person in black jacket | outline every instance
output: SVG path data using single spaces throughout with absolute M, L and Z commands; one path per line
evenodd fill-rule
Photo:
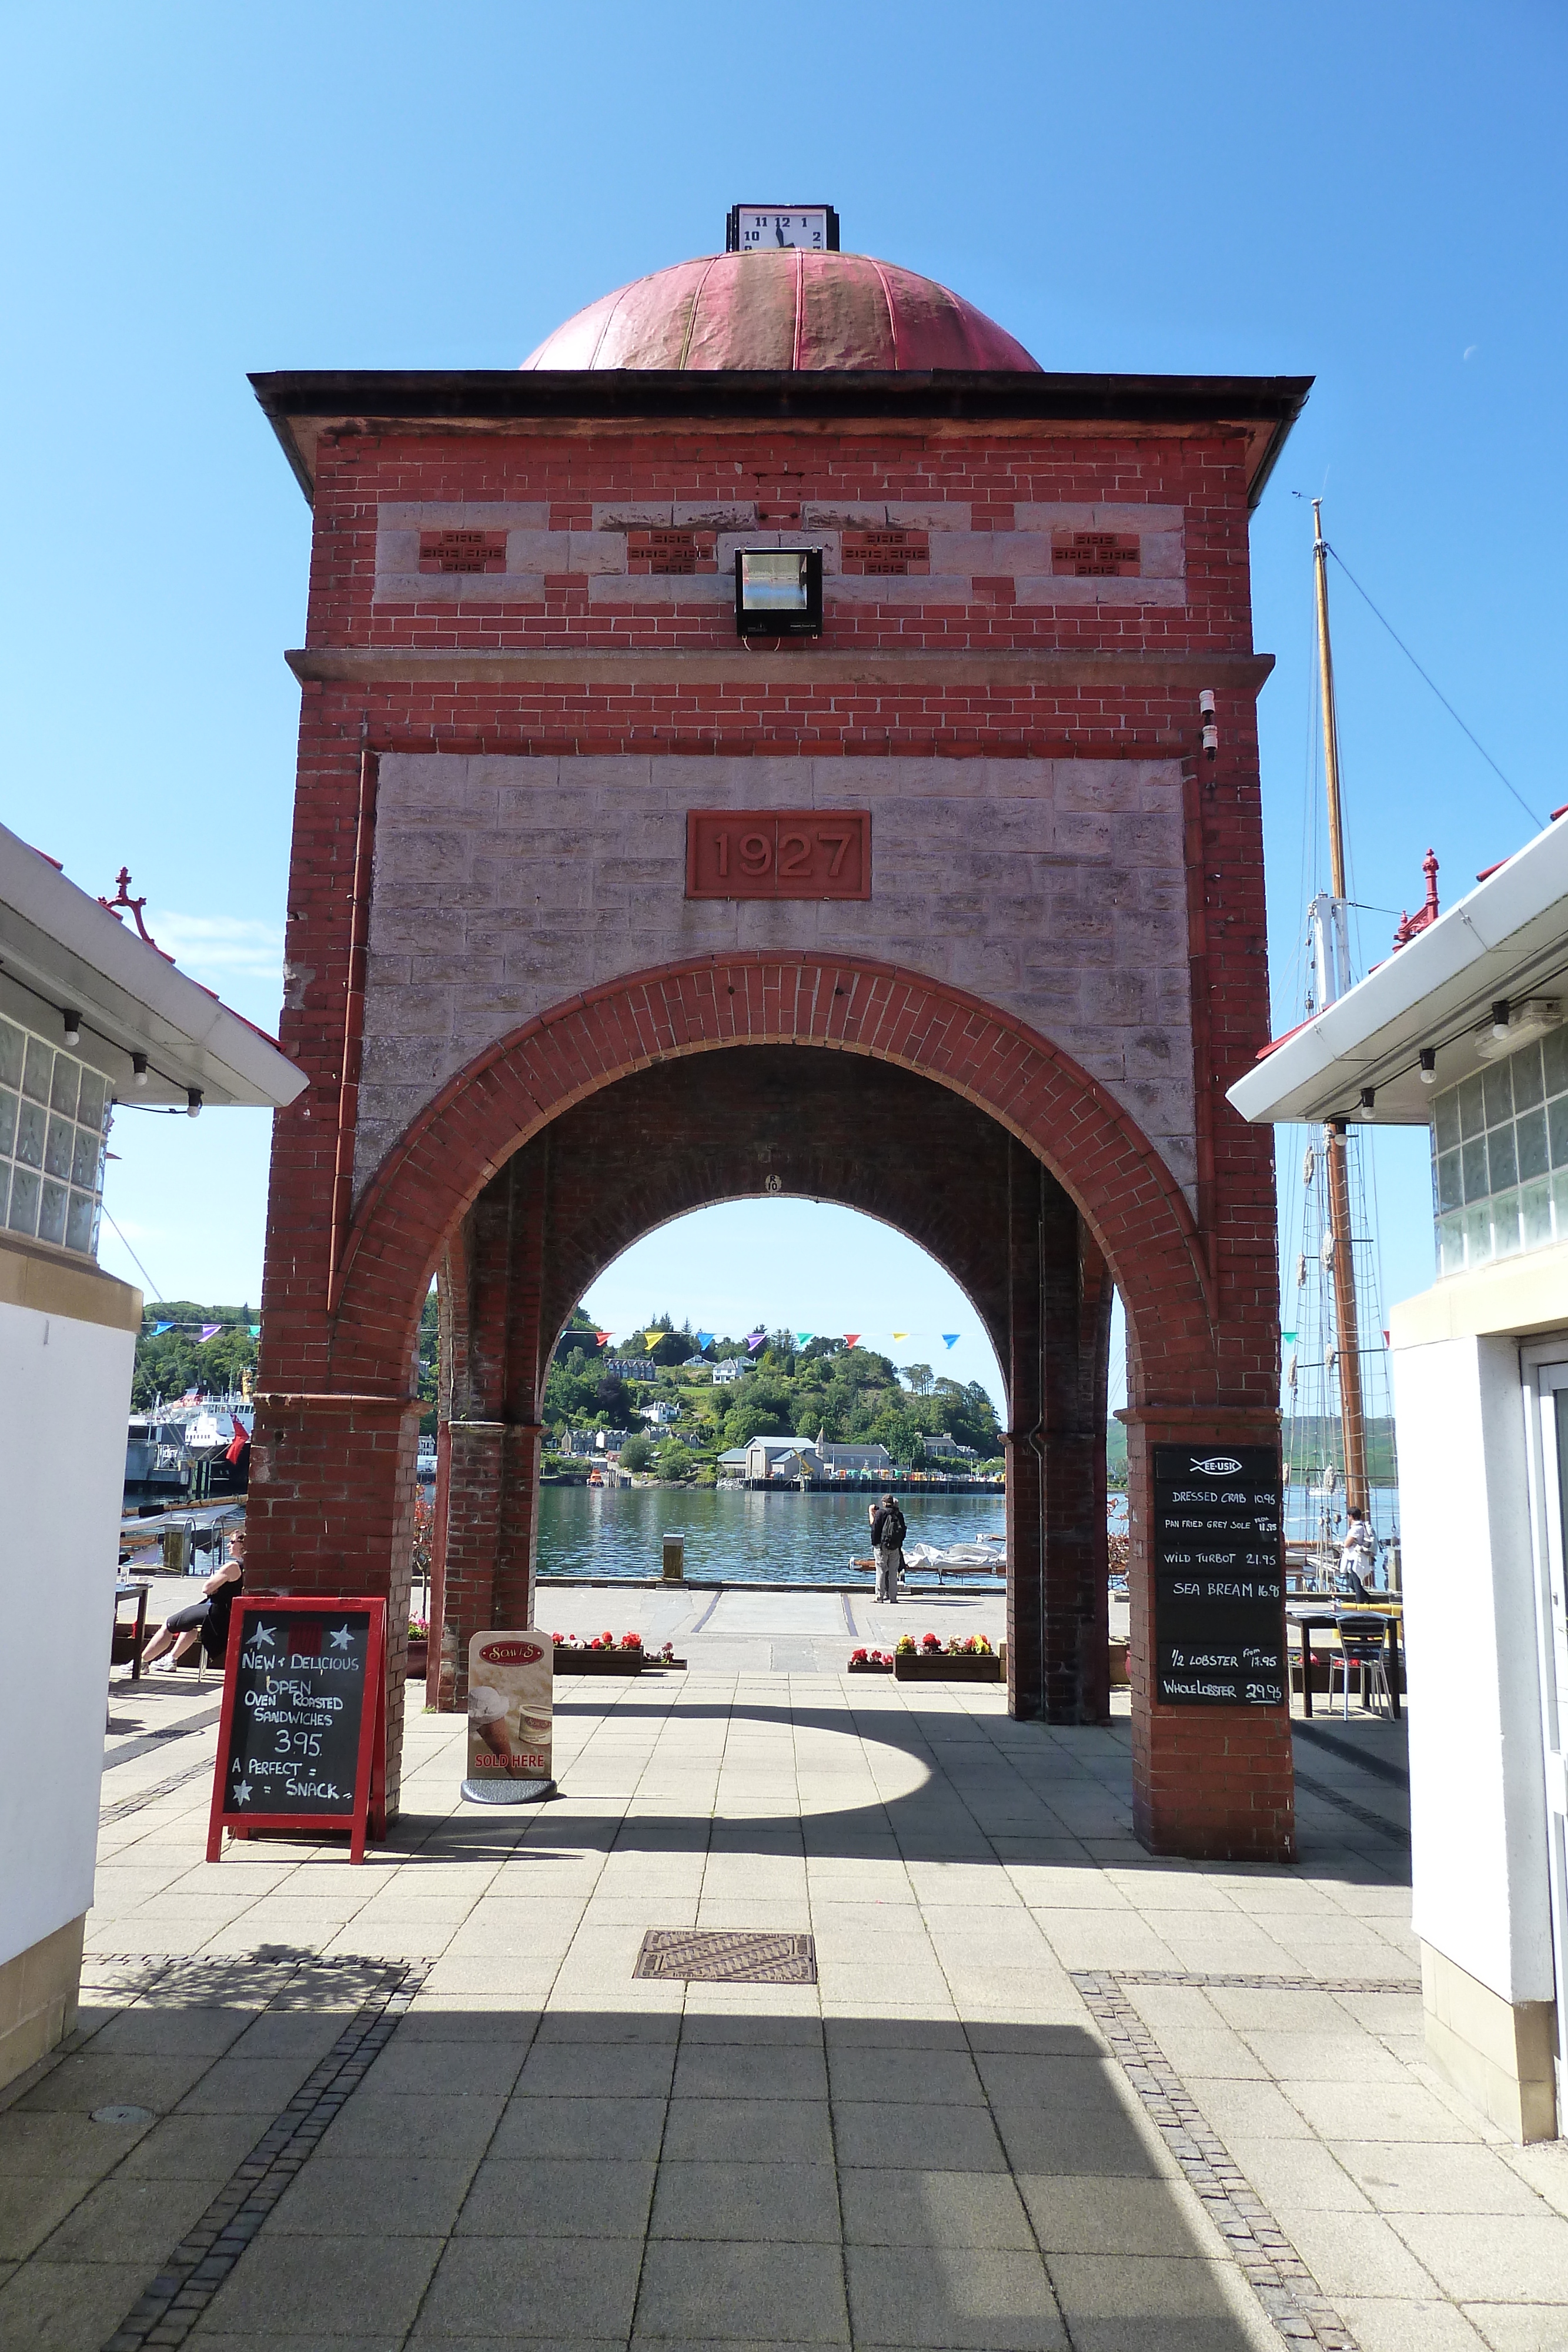
M 871 1538 L 877 1557 L 876 1598 L 879 1602 L 897 1604 L 899 1580 L 904 1566 L 902 1547 L 907 1533 L 906 1520 L 894 1495 L 890 1493 L 871 1512 Z

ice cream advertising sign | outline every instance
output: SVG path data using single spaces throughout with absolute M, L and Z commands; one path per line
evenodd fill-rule
M 517 1632 L 476 1633 L 469 1644 L 467 1769 L 464 1796 L 481 1802 L 533 1801 L 552 1789 L 553 1645 L 550 1637 L 528 1627 Z

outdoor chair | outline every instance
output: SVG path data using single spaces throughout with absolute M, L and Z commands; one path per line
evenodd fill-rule
M 1337 1665 L 1343 1678 L 1344 1718 L 1348 1719 L 1351 1670 L 1353 1665 L 1360 1668 L 1362 1706 L 1364 1712 L 1381 1691 L 1382 1699 L 1392 1702 L 1385 1660 L 1387 1620 L 1380 1615 L 1343 1611 L 1335 1612 L 1340 1648 L 1329 1654 L 1329 1697 L 1331 1713 L 1334 1671 Z

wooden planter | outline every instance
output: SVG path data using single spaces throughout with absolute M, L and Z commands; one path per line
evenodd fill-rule
M 953 1655 L 942 1654 L 934 1656 L 916 1654 L 894 1654 L 894 1679 L 937 1682 L 942 1681 L 996 1684 L 1003 1680 L 1003 1663 L 998 1655 Z
M 645 1662 L 643 1652 L 611 1651 L 593 1651 L 590 1649 L 572 1649 L 558 1646 L 553 1652 L 554 1672 L 558 1676 L 564 1674 L 627 1675 L 640 1674 Z
M 408 1645 L 406 1675 L 409 1680 L 425 1680 L 428 1669 L 428 1642 L 416 1643 L 411 1640 Z

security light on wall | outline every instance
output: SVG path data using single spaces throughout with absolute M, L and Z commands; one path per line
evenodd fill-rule
M 822 630 L 822 554 L 819 549 L 737 551 L 736 559 L 736 623 L 739 636 L 818 636 Z

